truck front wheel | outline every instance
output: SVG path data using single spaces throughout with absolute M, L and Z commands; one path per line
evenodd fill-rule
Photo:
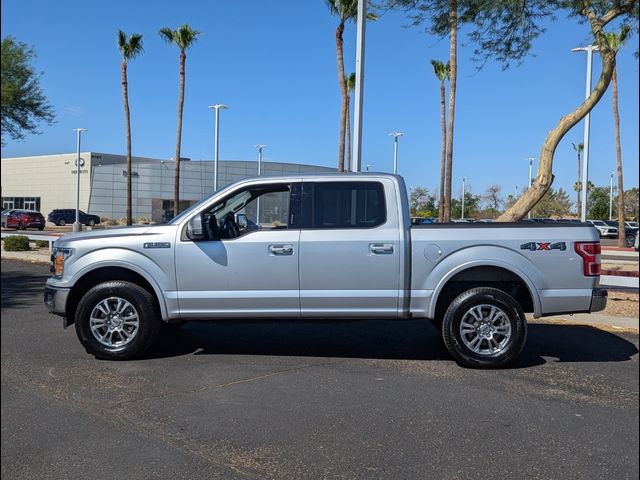
M 86 293 L 79 302 L 75 317 L 76 334 L 87 351 L 99 358 L 115 360 L 117 359 L 126 360 L 140 355 L 150 347 L 157 337 L 160 329 L 160 319 L 153 296 L 148 291 L 133 283 L 124 281 L 108 281 L 95 286 Z
M 526 341 L 527 327 L 524 313 L 520 305 L 509 295 L 495 288 L 481 287 L 468 290 L 456 297 L 447 309 L 443 319 L 442 335 L 448 349 L 458 363 L 464 366 L 474 368 L 495 368 L 513 361 L 520 353 Z

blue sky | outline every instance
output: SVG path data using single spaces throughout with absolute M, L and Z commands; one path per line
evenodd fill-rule
M 174 155 L 178 85 L 178 50 L 162 41 L 156 32 L 162 27 L 176 28 L 185 22 L 204 34 L 188 53 L 182 155 L 196 160 L 213 158 L 213 113 L 206 106 L 223 102 L 231 107 L 220 115 L 220 159 L 256 159 L 255 143 L 265 143 L 264 160 L 336 166 L 340 102 L 336 67 L 334 34 L 337 23 L 321 0 L 173 1 L 135 1 L 81 2 L 73 0 L 2 0 L 2 36 L 11 35 L 36 48 L 38 69 L 43 70 L 42 86 L 57 114 L 57 123 L 18 143 L 10 141 L 2 152 L 3 157 L 75 152 L 75 127 L 84 127 L 83 150 L 125 154 L 124 122 L 120 78 L 120 58 L 116 44 L 117 29 L 144 34 L 145 53 L 129 64 L 129 81 L 134 155 L 168 159 Z M 482 193 L 490 184 L 501 184 L 505 195 L 528 184 L 528 157 L 538 157 L 544 138 L 560 117 L 572 111 L 584 98 L 586 54 L 569 51 L 589 41 L 588 27 L 560 17 L 534 45 L 533 54 L 520 66 L 504 71 L 493 62 L 478 71 L 463 33 L 460 47 L 453 172 L 455 193 L 460 189 L 462 175 L 467 177 L 474 193 Z M 392 130 L 404 132 L 399 145 L 399 170 L 410 187 L 424 186 L 434 191 L 439 183 L 440 141 L 439 84 L 431 68 L 430 59 L 448 60 L 448 40 L 431 37 L 412 27 L 401 12 L 388 12 L 378 21 L 367 25 L 365 100 L 363 130 L 363 164 L 369 164 L 372 171 L 391 171 L 393 158 Z M 638 61 L 632 56 L 639 42 L 635 36 L 618 56 L 622 148 L 626 188 L 638 185 L 638 96 L 639 86 Z M 597 185 L 609 185 L 609 172 L 615 170 L 615 149 L 610 90 L 591 115 L 590 179 Z M 554 160 L 555 188 L 571 189 L 577 173 L 575 152 L 570 144 L 583 141 L 582 122 L 559 145 Z M 355 69 L 355 25 L 349 25 L 345 33 L 345 61 L 347 72 Z M 594 84 L 600 69 L 599 57 L 594 57 Z

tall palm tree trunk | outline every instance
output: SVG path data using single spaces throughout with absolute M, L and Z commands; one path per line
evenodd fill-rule
M 445 183 L 447 152 L 446 148 L 447 136 L 446 113 L 446 97 L 445 82 L 443 78 L 441 85 L 440 91 L 441 117 L 442 144 L 441 149 L 441 167 L 440 182 L 439 203 L 438 216 L 439 222 L 444 222 L 445 187 Z
M 344 24 L 340 23 L 336 30 L 336 49 L 338 69 L 339 84 L 341 95 L 341 115 L 339 141 L 338 164 L 338 169 L 340 172 L 344 172 L 345 142 L 345 131 L 347 104 L 347 97 L 348 93 L 344 74 L 343 41 Z
M 350 99 L 351 97 L 349 93 L 347 96 L 347 101 L 346 124 L 346 145 L 347 167 L 347 171 L 350 172 L 352 171 L 352 159 L 351 136 L 350 113 Z
M 451 220 L 452 163 L 453 159 L 453 145 L 454 123 L 455 103 L 457 76 L 457 0 L 451 0 L 450 9 L 450 78 L 449 108 L 448 117 L 446 154 L 447 156 L 445 178 L 445 198 L 444 221 L 447 222 Z
M 617 201 L 619 234 L 618 237 L 618 247 L 625 247 L 624 210 L 624 196 L 623 181 L 622 160 L 620 136 L 620 124 L 618 104 L 618 95 L 617 70 L 614 65 L 612 76 L 612 99 L 615 133 L 616 154 L 617 164 L 617 182 L 618 194 Z
M 581 193 L 580 189 L 576 189 L 576 207 L 577 215 L 580 216 L 581 214 Z M 579 150 L 578 149 L 577 158 L 577 163 L 578 161 L 577 169 L 577 175 L 578 175 L 577 179 L 578 185 L 580 185 L 581 179 L 581 154 Z
M 126 211 L 126 225 L 128 226 L 132 225 L 132 165 L 131 142 L 130 113 L 128 95 L 127 66 L 127 62 L 123 59 L 121 77 L 125 115 L 126 142 L 127 156 L 126 162 L 127 176 L 127 188 Z
M 180 173 L 180 161 L 181 139 L 182 122 L 184 98 L 185 82 L 185 67 L 186 55 L 183 50 L 180 55 L 180 69 L 179 76 L 180 80 L 179 91 L 178 116 L 177 121 L 177 134 L 175 159 L 174 182 L 174 216 L 179 215 Z

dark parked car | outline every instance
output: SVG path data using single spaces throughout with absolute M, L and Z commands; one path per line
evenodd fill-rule
M 36 228 L 40 230 L 43 230 L 45 226 L 45 219 L 41 213 L 33 210 L 14 209 L 4 213 L 2 219 L 2 226 L 6 228 L 15 228 L 19 230 L 24 230 L 28 228 Z
M 635 228 L 627 225 L 626 221 L 624 227 L 625 245 L 630 248 L 634 246 L 635 238 L 638 232 L 638 228 Z M 612 227 L 618 228 L 618 231 L 620 231 L 618 222 L 611 220 L 603 220 L 606 224 Z
M 48 216 L 47 220 L 59 226 L 63 226 L 67 224 L 73 224 L 75 221 L 75 209 L 54 209 Z M 93 226 L 100 223 L 100 217 L 96 215 L 88 214 L 82 211 L 79 211 L 79 219 L 80 223 L 89 226 Z

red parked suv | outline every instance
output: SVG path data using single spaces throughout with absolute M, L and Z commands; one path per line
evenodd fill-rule
M 43 215 L 39 212 L 32 210 L 27 210 L 15 209 L 7 212 L 2 218 L 2 226 L 6 228 L 15 228 L 19 230 L 23 230 L 29 228 L 36 228 L 39 230 L 43 230 L 45 226 L 45 220 Z

